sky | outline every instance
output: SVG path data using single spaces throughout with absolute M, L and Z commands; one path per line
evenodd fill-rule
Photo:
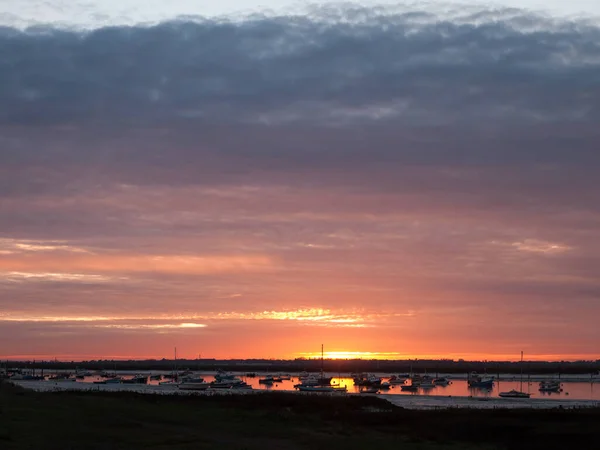
M 600 167 L 600 4 L 594 1 L 547 2 L 544 12 L 538 2 L 501 3 L 302 3 L 263 2 L 268 12 L 245 1 L 203 2 L 181 1 L 2 1 L 0 11 L 0 358 L 94 359 L 171 357 L 175 345 L 183 358 L 297 358 L 320 354 L 321 343 L 332 357 L 519 359 L 521 349 L 529 359 L 600 359 L 600 187 L 597 174 Z

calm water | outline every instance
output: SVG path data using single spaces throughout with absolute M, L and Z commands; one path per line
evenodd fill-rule
M 420 389 L 416 392 L 402 391 L 399 385 L 393 386 L 388 390 L 382 390 L 381 393 L 396 395 L 417 395 L 450 396 L 498 397 L 499 392 L 508 391 L 513 389 L 520 390 L 521 386 L 519 381 L 504 381 L 496 382 L 493 389 L 469 388 L 465 379 L 451 380 L 451 384 L 447 386 L 439 386 L 429 389 Z M 573 382 L 562 380 L 562 386 L 563 392 L 557 393 L 542 393 L 538 391 L 539 382 L 523 382 L 522 391 L 531 393 L 533 398 L 544 398 L 586 400 L 600 400 L 600 383 L 582 382 Z M 294 384 L 300 383 L 296 375 L 290 380 L 286 380 L 270 386 L 259 383 L 259 379 L 268 374 L 260 374 L 256 377 L 246 377 L 241 374 L 236 375 L 245 381 L 255 389 L 266 390 L 294 390 Z M 347 388 L 350 393 L 359 392 L 359 388 L 354 385 L 352 378 L 343 376 L 339 378 L 334 376 L 332 383 L 339 383 Z M 214 375 L 209 373 L 199 373 L 208 382 L 214 381 Z M 78 382 L 92 382 L 101 378 L 87 376 L 85 380 L 78 380 Z M 158 381 L 150 381 L 149 384 L 158 384 Z M 121 375 L 126 376 L 126 372 L 120 372 Z M 152 372 L 157 374 L 160 372 Z

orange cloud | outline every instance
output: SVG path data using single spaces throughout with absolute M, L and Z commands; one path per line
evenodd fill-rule
M 197 274 L 250 271 L 261 271 L 274 269 L 275 265 L 271 257 L 263 255 L 214 255 L 198 256 L 176 255 L 131 255 L 109 254 L 37 254 L 33 256 L 25 254 L 20 254 L 0 257 L 0 271 L 34 275 L 41 273 L 55 274 L 60 273 L 130 273 L 151 272 L 173 274 Z

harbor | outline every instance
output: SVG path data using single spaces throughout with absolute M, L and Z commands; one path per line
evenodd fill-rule
M 79 391 L 126 392 L 155 395 L 242 395 L 273 392 L 278 393 L 361 396 L 377 396 L 397 406 L 410 409 L 471 408 L 487 409 L 492 408 L 534 408 L 538 409 L 600 407 L 600 377 L 585 378 L 579 375 L 561 376 L 558 389 L 546 393 L 542 388 L 558 377 L 550 375 L 529 377 L 523 387 L 531 396 L 527 398 L 509 399 L 500 397 L 501 392 L 519 388 L 520 380 L 512 374 L 502 374 L 487 387 L 472 387 L 468 384 L 474 374 L 437 376 L 430 385 L 422 379 L 428 375 L 412 376 L 400 381 L 399 375 L 383 374 L 369 374 L 371 381 L 366 385 L 362 374 L 345 375 L 329 373 L 304 374 L 234 373 L 213 373 L 193 372 L 175 375 L 169 372 L 144 374 L 127 372 L 104 374 L 83 371 L 78 375 L 63 372 L 46 375 L 42 378 L 18 374 L 8 378 L 10 382 L 25 389 L 41 392 Z M 327 382 L 321 383 L 316 381 L 321 377 Z M 403 389 L 419 383 L 414 389 Z M 308 385 L 311 389 L 300 389 Z

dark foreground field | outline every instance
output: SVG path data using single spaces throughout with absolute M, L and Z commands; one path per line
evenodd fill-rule
M 0 385 L 0 449 L 202 449 L 209 448 L 232 449 L 419 449 L 423 450 L 447 448 L 456 449 L 600 449 L 600 410 L 552 411 L 484 411 L 470 410 L 414 411 L 393 407 L 383 400 L 372 397 L 329 397 L 266 393 L 253 395 L 198 397 L 155 396 L 119 393 L 37 393 L 22 390 L 6 383 Z

